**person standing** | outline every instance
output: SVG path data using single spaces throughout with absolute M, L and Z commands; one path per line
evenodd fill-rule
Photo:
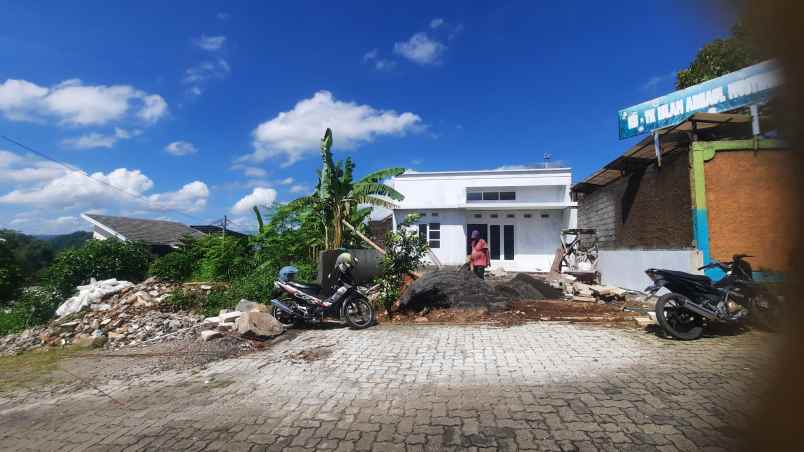
M 473 230 L 471 234 L 471 241 L 470 268 L 480 279 L 484 279 L 485 270 L 490 264 L 490 258 L 488 246 L 485 240 L 481 239 L 479 230 Z

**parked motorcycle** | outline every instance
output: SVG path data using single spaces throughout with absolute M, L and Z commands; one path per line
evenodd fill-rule
M 349 253 L 342 253 L 337 259 L 333 273 L 329 276 L 334 277 L 335 291 L 329 298 L 320 298 L 321 286 L 317 284 L 299 283 L 294 280 L 299 270 L 291 266 L 282 268 L 274 284 L 276 297 L 271 300 L 272 314 L 279 322 L 288 327 L 303 323 L 320 323 L 324 317 L 336 318 L 356 329 L 366 328 L 374 323 L 375 317 L 373 308 L 363 293 L 364 289 L 355 284 L 353 272 L 358 260 Z
M 763 327 L 773 329 L 779 324 L 781 310 L 781 301 L 764 286 L 754 281 L 751 266 L 745 259 L 752 256 L 741 254 L 733 256 L 732 262 L 722 262 L 714 261 L 699 268 L 701 270 L 712 268 L 721 268 L 727 275 L 715 283 L 709 277 L 677 271 L 658 269 L 649 269 L 645 272 L 654 283 L 645 290 L 651 294 L 655 294 L 663 287 L 671 292 L 659 297 L 655 309 L 657 322 L 669 335 L 684 340 L 694 340 L 702 336 L 706 322 L 740 323 L 749 319 Z

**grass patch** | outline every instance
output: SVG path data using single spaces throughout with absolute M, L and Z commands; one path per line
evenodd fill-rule
M 88 348 L 73 346 L 59 348 L 43 348 L 13 356 L 0 356 L 0 394 L 23 388 L 32 388 L 72 381 L 73 377 L 66 373 L 59 371 L 59 364 L 61 360 L 73 357 L 88 352 Z

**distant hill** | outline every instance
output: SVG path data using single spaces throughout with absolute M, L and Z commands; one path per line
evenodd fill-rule
M 34 283 L 39 280 L 44 270 L 59 252 L 63 250 L 80 246 L 92 237 L 92 232 L 78 231 L 67 234 L 34 236 L 7 229 L 0 229 L 0 238 L 4 239 L 3 246 L 10 251 L 14 259 L 22 270 L 27 283 Z
M 77 231 L 67 234 L 43 235 L 35 235 L 34 238 L 48 242 L 53 250 L 56 252 L 60 251 L 64 249 L 73 248 L 80 246 L 86 241 L 92 238 L 93 234 L 89 231 Z

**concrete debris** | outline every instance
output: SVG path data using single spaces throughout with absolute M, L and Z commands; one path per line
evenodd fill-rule
M 207 341 L 224 336 L 223 335 L 223 333 L 219 331 L 215 330 L 205 330 L 200 332 L 200 336 L 201 340 L 206 341 Z
M 61 305 L 62 312 L 70 312 L 59 317 L 48 325 L 29 329 L 17 334 L 0 337 L 0 355 L 15 354 L 42 346 L 57 346 L 75 344 L 91 347 L 119 348 L 129 346 L 198 336 L 204 317 L 184 312 L 164 312 L 160 311 L 162 300 L 182 285 L 162 282 L 152 278 L 136 285 L 127 282 L 114 280 L 94 281 L 88 285 L 79 287 L 79 294 Z
M 255 337 L 266 338 L 281 335 L 284 331 L 284 326 L 269 313 L 255 311 L 243 312 L 237 322 L 238 332 L 241 336 L 248 337 Z
M 221 323 L 225 323 L 234 322 L 237 318 L 241 317 L 242 312 L 238 311 L 234 311 L 225 313 L 219 316 L 220 320 Z
M 98 302 L 109 295 L 116 293 L 133 286 L 133 284 L 127 281 L 120 281 L 112 279 L 97 281 L 93 278 L 90 284 L 76 287 L 80 293 L 70 298 L 60 305 L 56 311 L 56 315 L 61 317 L 78 312 L 90 305 Z
M 261 312 L 270 312 L 270 308 L 267 305 L 259 303 L 244 299 L 241 299 L 236 308 L 237 311 L 244 312 L 256 311 Z

